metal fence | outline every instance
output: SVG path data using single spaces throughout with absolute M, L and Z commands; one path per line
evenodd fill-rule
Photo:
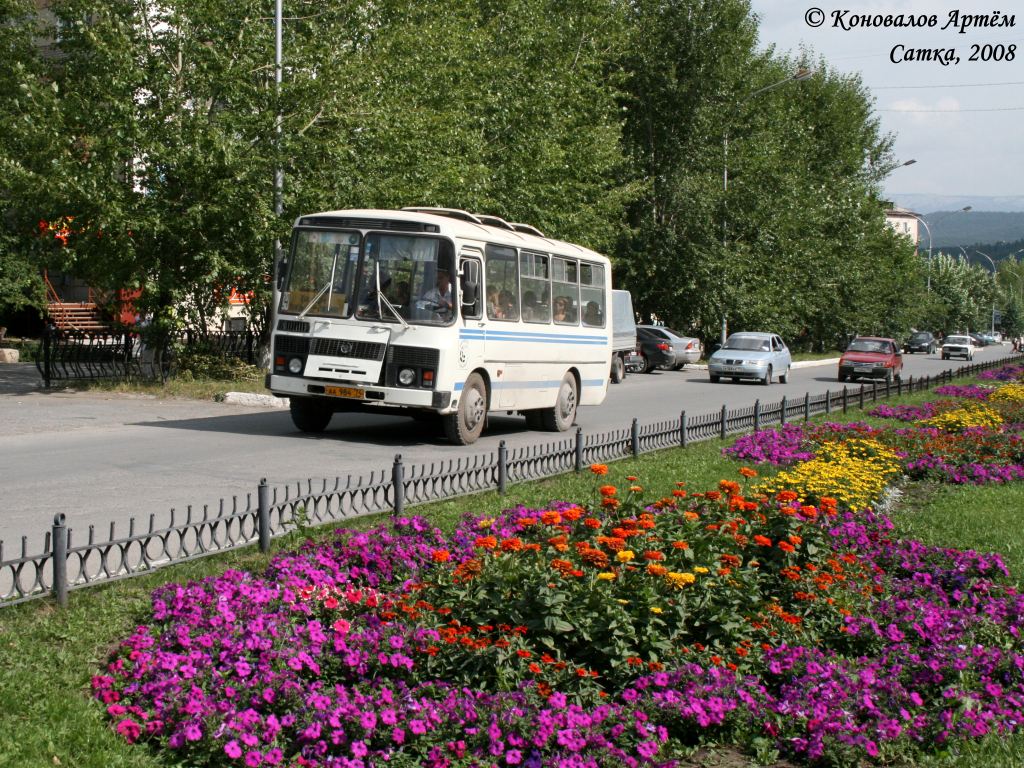
M 137 331 L 105 332 L 81 332 L 59 331 L 49 327 L 44 332 L 36 365 L 47 388 L 57 381 L 84 381 L 133 379 L 140 380 L 166 379 L 175 372 L 175 347 L 183 347 L 192 352 L 203 352 L 227 358 L 237 358 L 249 364 L 256 364 L 259 356 L 259 337 L 249 331 L 231 331 L 207 333 L 185 330 L 175 334 L 168 340 L 159 344 L 147 344 Z
M 21 539 L 20 553 L 10 557 L 0 540 L 0 608 L 51 594 L 64 606 L 70 590 L 138 575 L 170 564 L 191 560 L 256 542 L 266 552 L 272 540 L 303 524 L 313 526 L 391 510 L 396 516 L 404 514 L 405 507 L 490 490 L 504 493 L 508 484 L 545 478 L 620 458 L 756 430 L 766 426 L 865 407 L 880 400 L 949 383 L 955 377 L 968 376 L 1024 359 L 1020 354 L 892 384 L 878 382 L 775 402 L 695 415 L 682 411 L 680 417 L 641 426 L 635 418 L 628 428 L 586 435 L 579 427 L 573 435 L 545 443 L 509 449 L 502 440 L 495 452 L 407 466 L 398 454 L 391 468 L 314 485 L 313 481 L 273 490 L 263 480 L 257 485 L 255 505 L 250 493 L 240 505 L 238 497 L 221 501 L 214 512 L 204 505 L 201 514 L 189 507 L 180 521 L 172 509 L 170 525 L 157 529 L 153 514 L 143 530 L 132 517 L 126 532 L 119 535 L 113 522 L 105 539 L 99 539 L 93 525 L 80 540 L 62 513 L 56 516 L 39 554 L 28 554 L 27 537 Z

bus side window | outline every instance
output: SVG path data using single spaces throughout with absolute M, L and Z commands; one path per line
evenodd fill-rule
M 552 258 L 552 317 L 555 323 L 575 325 L 579 324 L 579 294 L 578 265 L 576 261 L 559 258 Z
M 522 291 L 522 317 L 525 322 L 548 323 L 550 318 L 548 259 L 547 255 L 533 253 L 522 251 L 520 255 L 520 275 Z
M 503 246 L 487 245 L 486 250 L 486 287 L 488 299 L 488 319 L 511 320 L 519 320 L 519 284 L 516 253 L 515 249 Z
M 605 327 L 607 312 L 605 305 L 605 271 L 603 266 L 585 263 L 580 263 L 580 301 L 584 308 L 582 320 L 585 326 L 596 327 Z

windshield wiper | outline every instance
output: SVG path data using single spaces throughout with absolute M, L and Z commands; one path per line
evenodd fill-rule
M 333 296 L 333 291 L 334 277 L 340 252 L 341 246 L 339 243 L 335 248 L 331 272 L 327 282 L 316 294 L 298 315 L 298 319 L 303 319 L 310 310 L 326 292 L 331 291 L 331 296 L 328 300 L 328 308 L 330 307 L 330 303 Z
M 410 328 L 409 324 L 405 320 L 384 294 L 381 288 L 379 262 L 375 262 L 375 286 L 378 305 L 378 311 L 377 316 L 382 319 L 381 303 L 387 307 L 399 322 L 400 322 L 404 329 Z

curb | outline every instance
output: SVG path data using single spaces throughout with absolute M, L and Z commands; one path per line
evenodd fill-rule
M 268 395 L 244 392 L 227 392 L 220 401 L 229 404 L 257 407 L 266 407 L 278 409 L 285 409 L 289 407 L 289 400 L 286 398 L 279 398 L 272 395 Z

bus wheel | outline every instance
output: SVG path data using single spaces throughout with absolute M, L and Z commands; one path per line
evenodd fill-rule
M 620 356 L 616 355 L 612 357 L 610 378 L 613 383 L 621 383 L 625 377 L 626 374 L 624 362 Z
M 329 423 L 333 415 L 332 409 L 312 398 L 306 398 L 292 396 L 289 400 L 290 415 L 296 428 L 303 432 L 310 433 L 318 433 L 323 432 Z
M 575 420 L 578 401 L 578 394 L 576 380 L 572 373 L 566 373 L 559 388 L 557 401 L 553 408 L 542 411 L 544 428 L 549 431 L 565 431 L 569 429 Z
M 486 421 L 487 407 L 487 396 L 485 384 L 479 374 L 473 373 L 468 377 L 459 402 L 458 409 L 455 413 L 446 414 L 442 417 L 446 438 L 454 444 L 465 445 L 474 443 L 480 436 Z

